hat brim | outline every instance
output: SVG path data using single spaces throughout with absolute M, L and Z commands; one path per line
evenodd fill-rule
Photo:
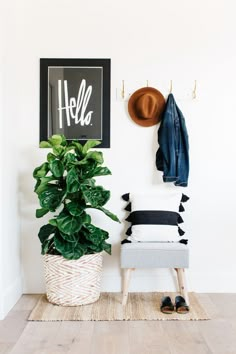
M 165 99 L 161 92 L 154 88 L 150 87 L 143 87 L 133 93 L 129 99 L 128 104 L 128 111 L 130 116 L 135 123 L 144 127 L 149 127 L 158 124 L 161 120 L 165 105 Z M 135 103 L 136 101 L 141 95 L 146 94 L 150 94 L 150 93 L 155 97 L 157 102 L 158 102 L 158 109 L 154 117 L 147 119 L 138 116 L 137 112 L 135 110 Z

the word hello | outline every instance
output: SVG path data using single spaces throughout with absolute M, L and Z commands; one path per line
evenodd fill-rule
M 62 88 L 62 80 L 58 80 L 58 99 L 59 105 L 58 109 L 59 113 L 59 128 L 62 129 L 63 127 L 63 117 L 62 113 L 64 109 L 66 113 L 66 120 L 67 126 L 71 126 L 71 120 L 73 119 L 75 124 L 79 124 L 82 126 L 90 124 L 93 112 L 94 111 L 89 111 L 85 116 L 85 114 L 92 92 L 92 85 L 88 86 L 86 91 L 86 81 L 84 78 L 81 82 L 78 93 L 77 99 L 74 97 L 69 98 L 68 91 L 68 87 L 67 80 L 64 80 L 64 97 L 65 107 L 62 106 L 63 99 Z

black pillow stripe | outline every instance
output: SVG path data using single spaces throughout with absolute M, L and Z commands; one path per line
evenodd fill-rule
M 148 225 L 148 224 L 157 225 L 178 225 L 182 219 L 178 213 L 176 212 L 169 211 L 151 210 L 138 210 L 140 211 L 135 211 L 130 213 L 130 215 L 125 219 L 130 222 L 134 225 L 139 225 L 143 224 Z

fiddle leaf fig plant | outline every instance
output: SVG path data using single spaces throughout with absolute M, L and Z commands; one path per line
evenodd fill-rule
M 39 231 L 38 236 L 41 242 L 41 248 L 42 254 L 60 255 L 67 259 L 78 259 L 84 255 L 105 251 L 111 255 L 111 245 L 106 241 L 109 237 L 108 232 L 92 224 L 91 216 L 87 212 L 88 209 L 93 208 L 101 211 L 114 221 L 119 222 L 118 217 L 104 207 L 110 197 L 110 191 L 104 189 L 102 186 L 96 185 L 95 177 L 110 175 L 111 171 L 106 167 L 102 166 L 103 162 L 103 155 L 101 151 L 90 150 L 101 143 L 95 140 L 89 140 L 83 146 L 77 141 L 68 142 L 64 135 L 54 135 L 46 141 L 41 141 L 40 148 L 49 148 L 52 150 L 47 155 L 47 160 L 33 171 L 33 176 L 36 181 L 34 191 L 38 196 L 40 208 L 36 210 L 36 217 L 40 218 L 49 212 L 58 213 L 52 217 L 47 224 L 42 226 Z

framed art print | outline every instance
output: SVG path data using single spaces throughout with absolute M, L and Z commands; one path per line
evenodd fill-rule
M 89 140 L 97 140 L 101 141 L 101 148 L 110 148 L 110 59 L 40 59 L 40 141 L 46 140 L 54 134 L 64 134 L 67 140 L 79 140 L 82 144 Z

